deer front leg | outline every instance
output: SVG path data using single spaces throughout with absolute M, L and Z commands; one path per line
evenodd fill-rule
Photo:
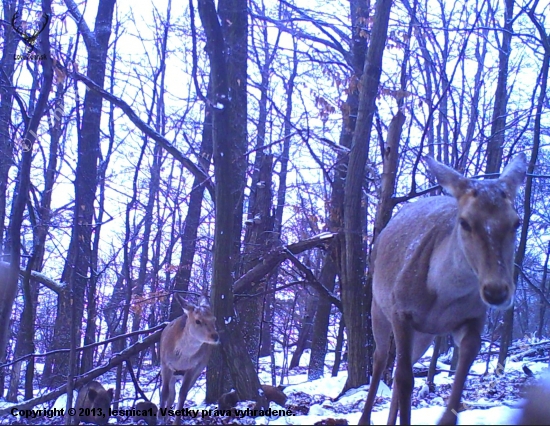
M 179 393 L 178 397 L 178 401 L 176 409 L 178 411 L 182 410 L 187 397 L 189 391 L 196 381 L 200 374 L 200 370 L 198 374 L 191 370 L 188 370 L 183 377 L 182 384 Z M 177 414 L 173 425 L 181 425 L 181 416 Z
M 459 358 L 455 378 L 447 407 L 439 423 L 441 425 L 455 425 L 457 422 L 457 417 L 461 398 L 466 378 L 472 364 L 479 352 L 481 345 L 481 339 L 480 334 L 481 324 L 476 320 L 465 325 L 457 332 L 453 334 L 455 342 L 459 348 Z
M 411 397 L 414 384 L 414 379 L 412 367 L 412 354 L 414 334 L 410 319 L 405 315 L 397 313 L 393 315 L 392 322 L 396 346 L 396 366 L 394 382 L 395 389 L 394 390 L 395 395 L 392 394 L 392 402 L 391 406 L 395 412 L 399 408 L 400 420 L 400 425 L 410 425 L 411 417 Z M 391 421 L 392 412 L 388 421 Z

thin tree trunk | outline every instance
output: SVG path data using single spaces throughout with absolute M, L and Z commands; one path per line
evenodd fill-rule
M 51 140 L 47 165 L 44 178 L 44 189 L 42 193 L 40 205 L 37 210 L 38 216 L 36 221 L 33 225 L 35 243 L 30 263 L 26 266 L 28 270 L 41 271 L 45 253 L 45 245 L 48 234 L 51 214 L 51 203 L 53 187 L 56 181 L 59 150 L 59 143 L 63 132 L 61 120 L 64 112 L 64 93 L 65 89 L 62 83 L 58 83 L 56 91 L 56 107 L 54 111 L 54 126 L 50 129 Z M 34 352 L 34 339 L 36 312 L 36 306 L 38 299 L 38 288 L 34 280 L 29 280 L 25 277 L 23 283 L 25 301 L 14 357 L 17 358 Z M 25 399 L 33 399 L 34 357 L 27 362 L 25 378 Z M 20 370 L 22 363 L 16 363 L 13 368 L 10 380 L 10 392 L 8 396 L 8 401 L 16 401 L 19 381 Z
M 188 291 L 191 274 L 193 260 L 196 249 L 196 242 L 204 193 L 204 188 L 203 183 L 199 179 L 195 177 L 190 197 L 186 216 L 183 227 L 183 234 L 181 238 L 182 248 L 179 266 L 174 279 L 174 290 L 179 291 Z M 199 164 L 206 172 L 209 168 L 211 160 L 213 147 L 212 143 L 212 108 L 206 104 L 202 132 L 202 138 L 199 150 Z M 183 314 L 181 306 L 173 298 L 170 310 L 170 321 Z
M 350 12 L 353 35 L 352 39 L 351 64 L 353 71 L 346 101 L 342 108 L 342 125 L 338 144 L 346 148 L 351 148 L 358 110 L 359 102 L 359 85 L 354 83 L 359 81 L 363 72 L 367 42 L 362 35 L 363 27 L 361 23 L 366 21 L 369 16 L 370 2 L 362 0 L 351 0 L 350 5 Z M 327 335 L 329 320 L 332 304 L 324 298 L 320 298 L 314 321 L 311 348 L 310 364 L 308 370 L 308 379 L 313 380 L 323 376 L 325 359 L 328 347 Z M 344 186 L 349 156 L 339 153 L 336 162 L 327 222 L 329 232 L 338 232 L 342 230 L 343 224 Z M 337 246 L 333 243 L 325 256 L 325 260 L 318 279 L 328 290 L 333 291 L 338 270 L 339 259 L 335 260 L 338 256 Z
M 11 90 L 13 86 L 13 75 L 15 68 L 15 53 L 19 41 L 14 32 L 7 29 L 3 31 L 4 39 L 4 45 L 2 51 L 2 58 L 0 62 L 0 103 L 0 252 L 2 261 L 6 260 L 5 255 L 9 257 L 8 250 L 4 248 L 4 237 L 6 216 L 8 177 L 13 161 L 14 142 L 10 130 L 13 101 Z M 0 301 L 0 365 L 6 361 L 6 347 L 8 340 L 8 326 L 11 314 L 13 302 L 17 291 L 17 280 L 4 283 L 5 295 Z M 17 11 L 15 2 L 8 0 L 3 0 L 2 5 L 4 12 L 4 21 L 9 22 Z M 0 398 L 4 392 L 4 379 L 5 369 L 0 369 Z
M 508 92 L 507 88 L 509 61 L 511 49 L 511 41 L 513 34 L 513 16 L 514 0 L 505 0 L 505 6 L 504 25 L 502 33 L 502 43 L 499 49 L 499 65 L 497 85 L 495 95 L 493 114 L 492 119 L 491 134 L 487 143 L 487 159 L 486 174 L 498 173 L 501 167 L 505 133 L 507 105 L 508 101 Z M 498 41 L 498 34 L 496 38 Z
M 8 230 L 8 239 L 5 244 L 9 253 L 10 269 L 0 290 L 0 364 L 6 360 L 6 348 L 9 332 L 9 327 L 13 304 L 16 295 L 21 258 L 21 229 L 24 213 L 27 206 L 30 186 L 31 166 L 33 155 L 34 142 L 36 141 L 38 126 L 46 109 L 53 78 L 52 61 L 41 61 L 43 76 L 39 95 L 31 118 L 26 122 L 23 140 L 27 149 L 23 150 L 14 195 Z M 40 36 L 40 53 L 50 55 L 49 29 L 47 25 Z M 29 273 L 27 273 L 26 280 L 26 303 L 32 304 L 32 296 L 29 281 Z M 42 9 L 45 14 L 51 14 L 51 7 L 50 0 L 42 0 Z M 27 306 L 28 316 L 32 316 L 32 306 Z
M 368 373 L 367 361 L 373 354 L 364 354 L 367 345 L 366 316 L 370 300 L 369 289 L 365 288 L 363 244 L 362 235 L 363 230 L 362 185 L 366 161 L 369 151 L 371 129 L 376 106 L 375 104 L 381 72 L 382 60 L 387 33 L 392 0 L 379 0 L 376 5 L 373 27 L 365 62 L 365 68 L 360 82 L 361 90 L 357 120 L 351 150 L 345 188 L 344 213 L 344 249 L 342 255 L 342 301 L 344 305 L 344 316 L 348 333 L 348 349 L 349 353 L 348 378 L 343 390 L 357 387 L 367 383 Z
M 321 298 L 316 294 L 311 295 L 306 295 L 307 299 L 305 312 L 302 318 L 297 344 L 289 365 L 289 369 L 292 369 L 298 366 L 302 355 L 305 350 L 311 347 L 311 340 L 313 324 L 313 319 L 318 306 L 318 303 Z
M 534 9 L 530 11 L 529 16 L 536 27 L 542 40 L 545 53 L 542 61 L 538 84 L 535 87 L 539 89 L 539 95 L 537 101 L 534 126 L 533 145 L 530 160 L 527 169 L 527 175 L 525 187 L 525 196 L 523 208 L 523 217 L 519 243 L 514 262 L 520 269 L 522 268 L 527 246 L 528 233 L 531 217 L 532 207 L 533 178 L 532 174 L 537 163 L 541 138 L 541 117 L 548 93 L 548 81 L 550 62 L 550 44 L 548 35 L 542 25 L 536 20 Z M 509 347 L 511 343 L 513 335 L 513 323 L 514 309 L 512 307 L 504 313 L 504 320 L 503 333 L 501 339 L 498 363 L 498 369 L 504 369 Z M 514 268 L 514 282 L 518 282 L 519 271 L 518 268 Z M 507 14 L 508 18 L 512 16 L 513 0 L 510 6 L 510 10 Z M 507 5 L 510 0 L 507 0 Z
M 79 335 L 84 309 L 84 295 L 89 282 L 89 276 L 92 260 L 92 252 L 91 239 L 93 227 L 94 205 L 97 186 L 97 167 L 99 151 L 102 99 L 101 95 L 92 90 L 87 90 L 84 98 L 82 126 L 78 136 L 78 155 L 75 180 L 75 204 L 72 233 L 66 262 L 62 276 L 62 281 L 67 283 L 70 294 L 60 295 L 55 325 L 52 349 L 68 348 L 72 339 L 79 344 Z M 76 4 L 71 0 L 65 0 L 66 5 L 78 25 L 87 49 L 88 57 L 87 77 L 102 87 L 105 76 L 107 55 L 115 0 L 99 0 L 94 33 L 88 28 Z M 44 371 L 50 385 L 58 385 L 67 378 L 71 369 L 76 367 L 75 362 L 66 352 L 53 355 L 52 371 Z M 74 307 L 74 321 L 70 318 Z M 73 394 L 69 392 L 69 400 Z
M 343 317 L 341 317 L 335 348 L 335 360 L 333 366 L 332 373 L 332 377 L 336 377 L 338 374 L 340 365 L 342 358 L 342 351 L 344 338 L 345 322 Z M 323 370 L 324 368 L 324 362 L 323 364 Z
M 247 136 L 247 73 L 248 19 L 246 0 L 219 0 L 217 13 L 213 0 L 199 0 L 199 13 L 206 35 L 206 48 L 210 61 L 213 104 L 222 108 L 213 108 L 213 142 L 216 210 L 215 226 L 213 273 L 211 299 L 221 341 L 221 350 L 215 350 L 209 364 L 206 401 L 217 400 L 223 391 L 224 370 L 228 368 L 234 383 L 239 399 L 255 399 L 264 407 L 267 403 L 265 397 L 258 395 L 260 382 L 246 348 L 239 325 L 235 318 L 233 302 L 233 275 L 238 269 L 243 209 L 243 193 L 245 184 Z
M 541 291 L 542 295 L 548 298 L 548 296 L 550 293 L 549 289 L 547 288 L 548 274 L 548 269 L 550 257 L 550 242 L 549 240 L 546 256 L 541 283 Z M 539 315 L 539 323 L 537 336 L 541 339 L 543 338 L 544 330 L 546 309 L 546 305 L 545 301 L 543 301 L 541 296 Z

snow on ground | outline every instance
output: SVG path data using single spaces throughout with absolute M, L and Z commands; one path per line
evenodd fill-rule
M 300 362 L 300 366 L 288 372 L 282 384 L 286 386 L 284 391 L 288 398 L 286 409 L 292 411 L 294 415 L 286 416 L 232 418 L 228 417 L 184 418 L 183 424 L 225 424 L 234 423 L 264 425 L 293 425 L 312 424 L 329 419 L 342 419 L 351 424 L 357 424 L 367 395 L 368 386 L 350 390 L 338 398 L 347 378 L 345 362 L 337 377 L 330 377 L 334 354 L 328 354 L 324 378 L 312 381 L 307 381 L 307 366 L 309 362 L 309 351 L 306 351 Z M 549 373 L 548 362 L 535 359 L 531 362 L 508 360 L 505 371 L 495 374 L 496 360 L 489 362 L 489 374 L 485 375 L 487 362 L 478 358 L 470 372 L 463 396 L 467 409 L 458 415 L 458 424 L 513 424 L 521 411 L 523 387 L 534 382 L 535 378 L 528 378 L 522 369 L 525 364 L 537 376 Z M 438 369 L 445 370 L 435 376 L 436 390 L 430 393 L 424 378 L 416 378 L 412 399 L 412 424 L 436 424 L 443 412 L 446 399 L 449 395 L 453 377 L 448 376 L 449 365 L 438 361 Z M 381 381 L 372 417 L 373 424 L 386 424 L 391 396 L 391 390 Z M 152 402 L 159 403 L 158 369 L 145 366 L 141 373 L 140 385 Z M 216 409 L 217 405 L 205 405 L 205 374 L 203 374 L 189 393 L 185 407 L 202 410 Z M 130 378 L 122 393 L 120 408 L 132 408 L 137 396 Z M 282 366 L 288 365 L 291 355 L 280 350 L 274 354 L 276 369 L 277 385 L 281 384 L 280 379 Z M 271 384 L 270 357 L 260 359 L 260 382 Z M 106 388 L 114 387 L 115 374 L 113 370 L 99 378 Z M 56 401 L 37 408 L 64 408 L 66 399 L 64 395 Z M 22 419 L 7 415 L 0 419 L 0 424 L 12 424 Z M 415 367 L 428 366 L 431 354 L 431 348 Z M 62 424 L 62 418 L 49 419 L 46 423 L 42 417 L 40 424 Z M 110 424 L 132 423 L 130 419 L 111 419 Z M 0 401 L 0 409 L 11 404 Z M 27 424 L 37 424 L 37 420 L 29 420 Z M 272 403 L 273 410 L 282 408 Z M 37 390 L 36 394 L 41 394 L 45 390 Z

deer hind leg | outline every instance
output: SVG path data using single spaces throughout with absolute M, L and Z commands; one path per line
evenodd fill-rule
M 162 384 L 161 389 L 159 409 L 157 413 L 157 418 L 160 424 L 165 424 L 166 416 L 162 416 L 160 408 L 169 409 L 173 405 L 175 397 L 175 388 L 176 378 L 170 370 L 166 368 L 161 368 L 161 380 Z
M 374 354 L 372 379 L 371 380 L 367 398 L 362 415 L 359 421 L 359 425 L 370 425 L 370 419 L 372 410 L 378 389 L 380 380 L 386 366 L 390 346 L 391 328 L 391 324 L 373 299 L 371 311 L 373 331 L 376 347 Z
M 464 325 L 464 326 L 452 335 L 459 349 L 459 358 L 455 378 L 447 407 L 439 423 L 441 425 L 455 425 L 457 422 L 457 416 L 464 385 L 470 368 L 479 352 L 481 345 L 481 339 L 480 335 L 481 325 L 480 321 L 472 321 Z

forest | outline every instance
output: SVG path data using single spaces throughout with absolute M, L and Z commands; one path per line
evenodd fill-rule
M 0 424 L 78 424 L 68 411 L 81 391 L 96 381 L 108 388 L 113 410 L 134 408 L 137 401 L 166 402 L 160 382 L 168 382 L 163 335 L 209 327 L 202 341 L 208 349 L 188 381 L 186 409 L 211 410 L 229 396 L 267 408 L 271 400 L 294 413 L 283 417 L 184 415 L 184 424 L 357 424 L 373 370 L 375 345 L 371 312 L 375 242 L 388 223 L 405 206 L 449 192 L 431 167 L 428 156 L 476 182 L 493 181 L 516 158 L 525 156 L 526 174 L 512 203 L 519 215 L 511 273 L 516 287 L 513 308 L 487 310 L 479 352 L 465 387 L 459 422 L 481 424 L 516 413 L 525 389 L 550 369 L 550 92 L 550 3 L 538 0 L 247 0 L 132 1 L 124 0 L 1 0 L 0 23 Z M 443 412 L 460 354 L 450 335 L 439 335 L 414 369 L 412 422 L 434 424 Z M 393 339 L 373 415 L 376 424 L 386 421 L 390 395 L 397 349 Z M 13 413 L 66 407 L 64 415 L 30 418 Z M 156 420 L 113 416 L 111 424 L 156 424 Z M 176 376 L 188 367 L 171 367 Z

